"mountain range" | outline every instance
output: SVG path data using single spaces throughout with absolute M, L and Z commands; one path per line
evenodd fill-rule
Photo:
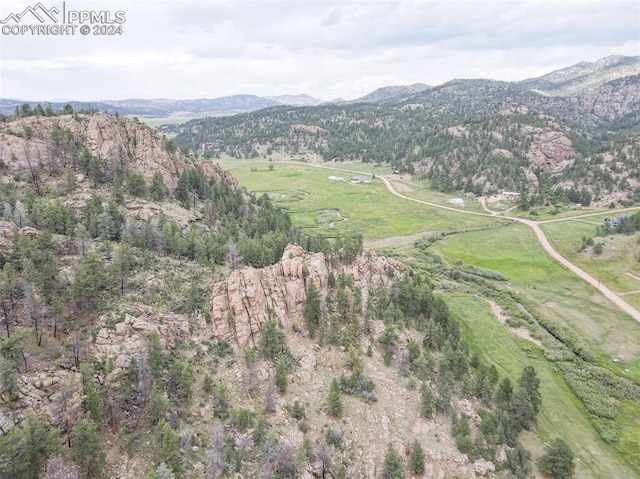
M 0 99 L 0 113 L 7 115 L 13 113 L 16 107 L 27 102 L 33 109 L 39 102 L 44 107 L 49 105 L 55 110 L 61 110 L 66 103 L 71 104 L 75 110 L 87 110 L 96 109 L 109 113 L 117 113 L 125 115 L 149 117 L 182 116 L 188 118 L 210 116 L 221 116 L 254 111 L 283 105 L 301 107 L 329 104 L 347 104 L 362 103 L 387 104 L 401 101 L 436 88 L 420 83 L 410 85 L 382 87 L 362 97 L 347 101 L 339 99 L 330 101 L 321 100 L 305 94 L 295 95 L 268 96 L 264 97 L 247 94 L 240 94 L 209 99 L 205 98 L 188 100 L 164 99 L 139 99 L 51 102 L 31 100 Z M 512 83 L 525 89 L 551 96 L 565 96 L 585 93 L 609 81 L 640 73 L 640 56 L 631 57 L 616 55 L 612 55 L 591 63 L 584 62 L 537 77 Z

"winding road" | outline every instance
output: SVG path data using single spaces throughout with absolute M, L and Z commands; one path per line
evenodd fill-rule
M 492 211 L 488 209 L 483 198 L 480 202 L 487 213 L 482 213 L 462 210 L 408 197 L 396 191 L 389 179 L 383 176 L 379 176 L 390 193 L 406 200 L 430 206 L 462 213 L 482 216 L 493 217 L 500 215 L 500 217 L 525 224 L 533 230 L 539 242 L 549 255 L 553 259 L 596 288 L 608 299 L 623 311 L 631 316 L 635 320 L 640 322 L 640 312 L 624 300 L 618 295 L 598 280 L 568 260 L 555 250 L 540 227 L 538 222 L 522 218 L 501 215 L 499 212 Z M 572 218 L 563 218 L 559 219 L 548 220 L 540 223 L 554 222 L 574 219 Z M 600 215 L 603 213 L 596 213 L 592 214 L 581 215 L 586 216 Z M 637 208 L 626 208 L 625 210 L 639 209 Z
M 600 291 L 603 295 L 624 312 L 640 323 L 640 312 L 604 284 L 562 256 L 551 244 L 539 225 L 553 222 L 575 220 L 592 216 L 600 216 L 604 212 L 589 213 L 569 218 L 558 218 L 536 222 L 532 220 L 504 215 L 508 210 L 504 212 L 491 211 L 486 205 L 483 197 L 479 200 L 486 213 L 463 210 L 409 197 L 398 192 L 387 177 L 376 174 L 376 178 L 381 179 L 390 193 L 397 197 L 424 205 L 465 214 L 488 217 L 499 217 L 525 224 L 533 230 L 539 242 L 549 255 L 553 259 Z M 362 171 L 336 167 L 320 164 L 314 159 L 313 163 L 306 165 L 312 167 L 331 170 L 353 173 L 360 175 L 367 174 Z M 640 210 L 640 207 L 630 207 L 611 211 L 617 214 L 624 211 Z

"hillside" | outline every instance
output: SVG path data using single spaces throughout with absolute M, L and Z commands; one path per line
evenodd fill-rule
M 612 55 L 593 62 L 581 62 L 575 65 L 548 73 L 540 77 L 528 79 L 518 82 L 518 84 L 528 89 L 537 91 L 546 95 L 573 96 L 585 93 L 613 80 L 640 74 L 640 57 L 627 57 L 619 55 Z
M 390 86 L 380 88 L 369 94 L 352 101 L 342 103 L 372 103 L 377 104 L 394 103 L 431 88 L 430 86 L 419 83 L 406 86 Z
M 397 261 L 362 251 L 361 237 L 311 238 L 300 234 L 266 196 L 257 199 L 245 193 L 225 171 L 210 163 L 201 164 L 141 123 L 100 113 L 90 114 L 14 117 L 0 124 L 1 192 L 2 331 L 0 355 L 0 477 L 126 477 L 215 477 L 236 471 L 248 477 L 376 477 L 389 468 L 425 470 L 431 474 L 482 477 L 502 469 L 525 475 L 533 468 L 517 434 L 534 424 L 541 400 L 535 370 L 525 368 L 513 384 L 471 352 L 446 304 L 434 294 L 429 271 L 413 272 Z
M 413 172 L 431 179 L 433 188 L 438 190 L 489 193 L 505 190 L 520 192 L 528 205 L 568 202 L 585 204 L 635 201 L 637 144 L 638 77 L 632 76 L 606 83 L 580 98 L 547 97 L 510 83 L 481 80 L 457 80 L 401 98 L 400 102 L 381 105 L 368 104 L 336 105 L 290 109 L 280 107 L 228 118 L 197 120 L 162 130 L 177 132 L 176 142 L 208 157 L 269 158 L 279 155 L 294 157 L 317 156 L 326 161 L 358 160 L 377 163 L 389 163 L 396 169 Z

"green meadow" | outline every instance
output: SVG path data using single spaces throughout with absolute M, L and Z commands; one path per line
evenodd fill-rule
M 640 383 L 640 324 L 621 312 L 591 286 L 549 258 L 530 228 L 521 224 L 512 224 L 500 229 L 470 232 L 444 238 L 431 247 L 451 264 L 457 260 L 498 271 L 506 275 L 513 291 L 520 295 L 530 312 L 564 328 L 583 340 L 592 353 L 596 355 L 601 363 Z
M 401 237 L 413 234 L 457 230 L 495 225 L 504 219 L 459 214 L 423 205 L 391 196 L 379 178 L 373 178 L 374 166 L 360 163 L 331 164 L 331 168 L 345 168 L 341 170 L 315 167 L 301 162 L 291 162 L 239 161 L 220 161 L 221 166 L 229 170 L 247 190 L 258 195 L 266 193 L 277 204 L 287 209 L 296 225 L 329 236 L 357 232 L 362 233 L 365 240 L 373 240 L 391 237 Z M 356 175 L 372 182 L 365 184 L 351 184 L 349 180 Z M 342 182 L 330 181 L 329 176 L 344 178 Z
M 598 279 L 616 292 L 624 294 L 624 299 L 633 304 L 634 299 L 640 299 L 640 238 L 640 234 L 595 236 L 597 226 L 603 224 L 605 215 L 575 220 L 571 220 L 543 224 L 541 227 L 556 249 L 565 257 Z M 582 247 L 583 238 L 593 238 L 594 244 L 602 243 L 602 253 L 595 253 L 593 246 Z M 640 302 L 636 301 L 635 307 L 640 306 Z M 639 294 L 634 294 L 633 291 L 639 291 Z

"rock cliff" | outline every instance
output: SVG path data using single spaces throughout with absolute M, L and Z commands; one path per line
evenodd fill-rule
M 240 347 L 257 344 L 262 326 L 267 320 L 276 320 L 285 327 L 297 323 L 302 323 L 306 297 L 306 284 L 312 279 L 320 291 L 322 298 L 326 297 L 329 287 L 329 277 L 331 272 L 337 278 L 341 272 L 353 277 L 356 286 L 362 289 L 362 304 L 366 304 L 376 287 L 381 284 L 387 285 L 393 278 L 403 274 L 404 268 L 402 264 L 392 259 L 381 257 L 369 252 L 346 265 L 335 265 L 325 253 L 305 253 L 301 246 L 289 245 L 285 250 L 282 258 L 277 264 L 260 269 L 246 268 L 232 272 L 228 279 L 214 285 L 211 298 L 211 311 L 215 333 L 219 338 L 233 343 Z
M 80 145 L 84 146 L 90 154 L 111 166 L 122 160 L 128 168 L 138 170 L 149 183 L 156 170 L 162 174 L 166 186 L 173 190 L 182 171 L 196 166 L 193 160 L 179 149 L 163 140 L 154 130 L 140 122 L 137 118 L 123 118 L 101 113 L 89 115 L 79 114 L 48 117 L 27 117 L 0 124 L 0 160 L 12 172 L 28 171 L 32 168 L 37 168 L 44 172 L 74 164 L 74 154 L 78 158 Z M 225 181 L 237 188 L 237 183 L 228 172 L 211 163 L 198 164 L 207 176 L 212 177 L 217 181 Z

